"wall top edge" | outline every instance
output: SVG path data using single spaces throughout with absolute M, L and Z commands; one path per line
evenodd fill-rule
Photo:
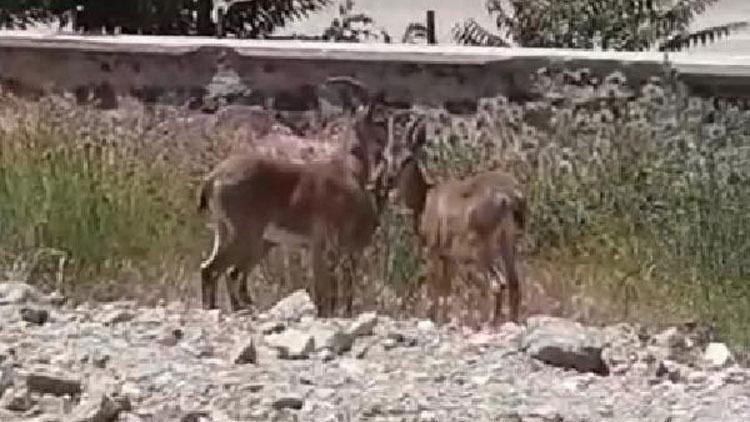
M 452 45 L 372 44 L 314 42 L 307 41 L 221 39 L 206 37 L 154 36 L 117 35 L 85 36 L 62 34 L 1 34 L 0 39 L 0 48 L 27 48 L 60 49 L 120 53 L 181 55 L 207 48 L 231 49 L 241 56 L 291 59 L 361 61 L 389 61 L 433 64 L 481 65 L 513 60 L 535 60 L 556 62 L 575 61 L 607 62 L 618 61 L 626 65 L 658 65 L 664 61 L 664 52 L 620 52 L 566 49 L 472 47 Z M 745 55 L 705 52 L 700 54 L 680 52 L 669 54 L 669 59 L 681 73 L 713 73 L 725 76 L 750 76 L 750 53 Z

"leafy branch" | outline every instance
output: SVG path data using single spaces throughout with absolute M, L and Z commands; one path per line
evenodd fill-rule
M 720 0 L 507 0 L 487 0 L 487 11 L 496 18 L 497 33 L 490 32 L 472 19 L 456 24 L 453 29 L 453 37 L 459 44 L 493 46 L 505 44 L 527 47 L 570 48 L 600 48 L 608 50 L 640 51 L 655 48 L 667 50 L 688 47 L 691 41 L 712 41 L 730 32 L 747 26 L 747 22 L 736 22 L 689 33 L 688 28 L 696 16 L 702 13 Z

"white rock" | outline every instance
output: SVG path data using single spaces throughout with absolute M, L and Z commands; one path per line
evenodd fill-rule
M 534 358 L 554 366 L 575 369 L 582 372 L 593 372 L 601 374 L 609 374 L 609 369 L 602 357 L 603 342 L 601 333 L 589 327 L 585 327 L 576 322 L 552 317 L 540 316 L 527 319 L 528 329 L 521 340 L 521 348 Z
M 205 312 L 206 320 L 211 322 L 218 323 L 222 322 L 223 318 L 221 311 L 221 309 L 213 309 L 204 311 Z
M 37 302 L 41 296 L 37 289 L 27 284 L 18 282 L 4 282 L 0 284 L 0 305 L 18 304 L 22 304 L 30 302 Z
M 12 362 L 8 361 L 0 364 L 0 397 L 2 397 L 5 390 L 13 385 L 15 376 Z
M 34 404 L 28 391 L 23 388 L 9 388 L 0 399 L 0 406 L 1 408 L 16 412 L 25 412 L 32 408 Z
M 339 328 L 325 326 L 321 324 L 317 324 L 310 328 L 309 332 L 314 337 L 315 350 L 328 349 L 337 354 L 351 350 L 353 342 L 353 337 Z
M 434 331 L 436 327 L 434 322 L 430 320 L 422 320 L 418 322 L 417 327 L 419 330 L 424 331 Z
M 468 343 L 475 346 L 485 346 L 491 344 L 494 340 L 494 335 L 487 333 L 477 333 L 470 335 L 468 339 Z
M 135 313 L 129 310 L 125 309 L 115 309 L 106 312 L 98 318 L 97 317 L 97 322 L 100 322 L 107 326 L 128 322 L 135 318 Z
M 732 361 L 732 355 L 730 351 L 727 346 L 723 343 L 715 343 L 709 343 L 703 355 L 703 359 L 711 365 L 721 367 L 726 365 Z
M 42 413 L 55 414 L 62 414 L 66 412 L 66 399 L 62 397 L 50 395 L 40 395 L 37 401 L 37 405 L 39 409 Z
M 64 304 L 67 299 L 59 292 L 58 291 L 54 291 L 48 295 L 46 299 L 48 303 L 54 306 L 60 306 Z
M 691 384 L 698 384 L 705 383 L 707 379 L 707 376 L 705 372 L 701 371 L 692 371 L 686 376 L 686 381 Z
M 120 391 L 120 395 L 127 398 L 132 401 L 140 401 L 146 395 L 142 390 L 136 383 L 132 382 L 125 382 L 121 387 Z
M 367 312 L 361 314 L 352 322 L 347 331 L 347 334 L 353 337 L 367 336 L 372 334 L 373 329 L 377 325 L 378 319 L 377 313 L 373 312 Z
M 310 334 L 296 329 L 290 329 L 280 333 L 266 336 L 265 340 L 268 345 L 278 350 L 278 357 L 284 359 L 304 359 L 308 358 L 310 353 L 314 351 L 315 345 L 314 337 Z
M 518 324 L 514 322 L 506 322 L 500 326 L 499 330 L 500 340 L 503 342 L 511 344 L 519 344 L 525 331 L 525 327 Z
M 317 309 L 306 290 L 300 289 L 280 301 L 272 308 L 268 312 L 269 316 L 275 319 L 283 321 L 299 321 L 306 316 L 317 317 Z
M 439 420 L 436 412 L 424 410 L 420 412 L 419 417 L 419 421 L 422 422 L 438 422 Z

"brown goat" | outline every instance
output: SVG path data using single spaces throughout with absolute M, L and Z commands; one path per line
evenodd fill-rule
M 453 180 L 436 185 L 430 184 L 414 158 L 404 162 L 396 181 L 396 190 L 400 199 L 414 214 L 415 226 L 426 249 L 430 266 L 438 273 L 427 281 L 432 303 L 431 317 L 441 323 L 440 302 L 451 294 L 452 282 L 457 266 L 464 262 L 474 262 L 485 276 L 491 275 L 498 276 L 497 259 L 501 258 L 509 290 L 510 319 L 518 322 L 520 301 L 520 283 L 516 265 L 516 238 L 525 229 L 526 211 L 525 200 L 517 182 L 511 175 L 498 171 L 488 171 L 460 180 Z M 502 315 L 502 288 L 495 293 L 495 309 L 493 321 L 498 324 Z
M 355 253 L 368 244 L 377 222 L 377 214 L 374 204 L 340 160 L 305 165 L 273 159 L 239 155 L 224 161 L 207 178 L 201 191 L 200 209 L 204 210 L 211 204 L 219 205 L 213 208 L 216 226 L 214 248 L 210 257 L 201 265 L 204 305 L 214 309 L 216 292 L 215 275 L 234 265 L 245 276 L 263 258 L 271 247 L 278 243 L 298 242 L 312 249 L 315 278 L 314 294 L 323 314 L 331 314 L 335 305 L 334 290 L 324 272 L 324 254 L 336 247 Z M 238 307 L 240 300 L 247 301 L 246 295 L 236 283 L 228 283 L 233 308 Z M 351 310 L 351 296 L 347 300 L 347 311 Z
M 214 225 L 215 239 L 212 254 L 201 265 L 202 297 L 204 308 L 216 308 L 216 278 L 232 266 L 233 270 L 227 283 L 232 309 L 251 302 L 244 283 L 247 275 L 272 247 L 281 243 L 309 248 L 312 253 L 314 279 L 313 294 L 322 316 L 329 316 L 335 312 L 337 287 L 329 275 L 327 258 L 332 251 L 336 257 L 344 253 L 354 260 L 370 242 L 378 222 L 378 204 L 384 202 L 377 198 L 375 204 L 365 186 L 373 180 L 373 167 L 387 168 L 380 162 L 388 139 L 387 121 L 377 111 L 379 99 L 371 99 L 358 82 L 343 78 L 330 78 L 328 82 L 341 82 L 353 86 L 368 102 L 354 120 L 355 139 L 349 148 L 324 161 L 301 163 L 278 157 L 267 157 L 252 153 L 231 157 L 220 163 L 204 180 L 200 189 L 199 212 L 211 208 Z M 344 286 L 347 315 L 351 313 L 353 294 L 351 280 Z M 243 279 L 238 283 L 240 273 Z

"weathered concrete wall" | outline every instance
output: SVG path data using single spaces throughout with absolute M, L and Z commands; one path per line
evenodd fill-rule
M 116 96 L 134 95 L 144 100 L 181 104 L 228 83 L 220 80 L 235 78 L 235 83 L 248 89 L 250 101 L 261 102 L 270 97 L 276 99 L 276 107 L 283 109 L 306 109 L 316 100 L 315 86 L 329 76 L 340 75 L 355 76 L 373 88 L 385 91 L 386 98 L 391 101 L 436 105 L 472 103 L 479 98 L 501 94 L 520 100 L 530 95 L 530 76 L 540 67 L 549 66 L 575 69 L 584 67 L 601 76 L 620 69 L 632 84 L 639 84 L 650 76 L 661 74 L 662 53 L 622 53 L 564 50 L 479 48 L 448 46 L 383 45 L 341 44 L 170 37 L 111 36 L 93 37 L 46 36 L 8 36 L 0 38 L 0 84 L 26 96 L 52 91 L 75 92 L 82 99 L 91 93 L 103 100 L 104 106 L 116 106 Z M 699 57 L 677 53 L 669 55 L 680 77 L 692 91 L 702 95 L 722 95 L 750 98 L 750 58 L 712 54 Z

